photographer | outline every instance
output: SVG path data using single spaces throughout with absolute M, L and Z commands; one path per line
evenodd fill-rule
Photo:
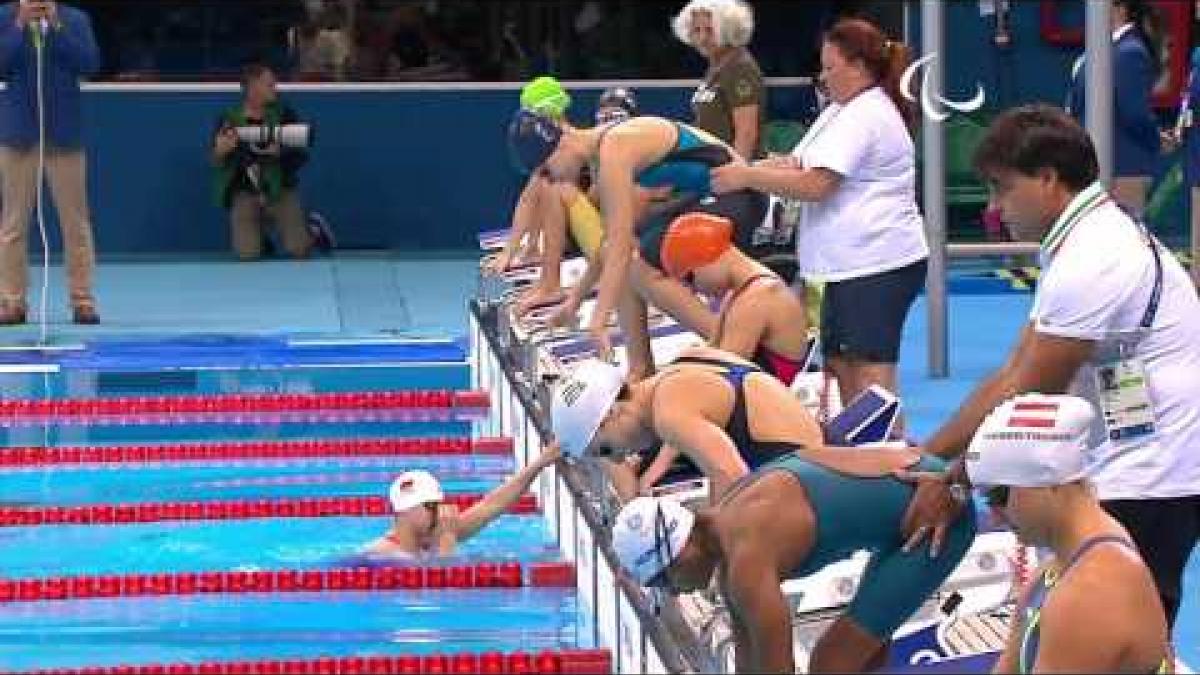
M 92 228 L 87 201 L 79 81 L 99 66 L 99 55 L 89 16 L 79 9 L 42 0 L 25 0 L 0 6 L 0 76 L 8 83 L 0 95 L 0 180 L 3 208 L 0 217 L 0 325 L 25 324 L 28 277 L 27 242 L 30 216 L 38 196 L 39 174 L 39 145 L 44 142 L 44 169 L 60 222 L 74 323 L 93 324 L 100 322 L 91 286 L 95 259 Z M 39 84 L 43 108 L 39 109 Z
M 289 138 L 285 126 L 302 124 L 294 110 L 279 100 L 274 72 L 264 64 L 250 64 L 243 69 L 241 81 L 243 100 L 240 105 L 224 112 L 217 125 L 211 159 L 216 170 L 214 189 L 218 204 L 229 210 L 234 253 L 242 260 L 256 260 L 262 255 L 267 215 L 272 219 L 283 248 L 295 258 L 306 258 L 315 246 L 325 250 L 332 246 L 332 238 L 324 222 L 318 216 L 306 222 L 298 190 L 298 171 L 308 161 L 307 139 Z M 255 142 L 239 136 L 238 128 L 267 136 L 266 142 Z

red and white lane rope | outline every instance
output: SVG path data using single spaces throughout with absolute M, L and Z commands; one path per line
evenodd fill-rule
M 484 391 L 418 390 L 292 394 L 231 394 L 187 396 L 113 397 L 86 399 L 13 399 L 0 401 L 0 426 L 22 426 L 42 424 L 163 424 L 214 421 L 230 423 L 248 423 L 265 421 L 374 421 L 440 419 L 461 415 L 477 414 L 489 408 L 489 397 Z
M 153 664 L 33 671 L 39 675 L 250 675 L 362 675 L 379 673 L 411 675 L 469 674 L 476 673 L 491 675 L 506 673 L 525 675 L 536 673 L 590 675 L 612 672 L 612 659 L 609 650 L 547 650 L 534 653 L 518 651 L 506 653 L 497 652 L 385 656 L 364 656 L 330 657 L 300 660 L 240 661 L 221 661 L 173 664 Z
M 124 446 L 79 446 L 0 448 L 0 468 L 72 464 L 109 464 L 257 459 L 278 459 L 344 457 L 487 455 L 509 456 L 512 452 L 512 438 L 429 437 L 425 438 L 368 438 L 255 442 L 226 442 Z
M 348 568 L 309 570 L 226 571 L 109 575 L 85 575 L 23 579 L 0 579 L 0 604 L 6 603 L 156 596 L 185 596 L 207 594 L 231 594 L 392 590 L 548 587 L 569 588 L 575 585 L 574 565 L 563 562 L 529 563 L 505 562 L 455 566 Z
M 236 520 L 258 518 L 298 518 L 352 516 L 381 516 L 391 513 L 390 507 L 385 498 L 374 496 L 330 497 L 268 500 L 208 501 L 119 504 L 92 504 L 76 506 L 20 507 L 0 508 L 0 527 L 55 525 L 102 525 L 195 520 Z M 507 512 L 511 514 L 530 514 L 539 512 L 534 495 L 523 495 Z M 465 510 L 483 497 L 479 494 L 452 494 L 445 497 L 444 502 Z

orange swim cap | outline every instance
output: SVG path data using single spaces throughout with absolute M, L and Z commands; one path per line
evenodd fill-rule
M 728 218 L 701 212 L 694 212 L 678 216 L 666 229 L 661 246 L 661 259 L 663 272 L 674 278 L 681 278 L 699 268 L 713 263 L 732 246 L 733 224 Z

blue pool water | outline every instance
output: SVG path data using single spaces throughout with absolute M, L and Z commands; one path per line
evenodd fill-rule
M 98 526 L 61 525 L 36 527 L 15 527 L 0 529 L 0 553 L 5 577 L 24 578 L 102 574 L 317 569 L 354 564 L 353 555 L 361 546 L 388 531 L 388 517 L 329 517 L 325 518 L 277 518 L 219 521 L 190 521 Z M 559 560 L 559 554 L 539 515 L 506 515 L 463 544 L 454 560 L 437 560 L 438 564 L 466 564 L 473 560 L 490 562 Z
M 451 456 L 443 457 L 383 457 L 275 459 L 197 463 L 148 463 L 129 465 L 82 465 L 29 468 L 0 473 L 0 502 L 64 505 L 115 503 L 298 498 L 328 496 L 384 496 L 392 480 L 402 471 L 417 469 L 429 470 L 443 482 L 445 493 L 481 493 L 493 487 L 512 472 L 512 458 L 485 456 Z
M 525 588 L 205 595 L 0 603 L 0 670 L 188 662 L 555 649 L 590 647 L 592 631 L 581 627 L 574 590 Z M 104 574 L 325 569 L 346 564 L 361 546 L 387 531 L 387 516 L 333 517 L 161 522 L 112 525 L 49 525 L 0 528 L 0 577 L 35 578 Z M 227 460 L 46 466 L 0 469 L 0 503 L 46 506 L 159 502 L 381 496 L 399 471 L 423 468 L 440 477 L 446 494 L 478 494 L 495 487 L 513 470 L 511 456 L 423 456 Z M 0 376 L 0 397 L 40 398 L 264 392 L 311 392 L 466 387 L 469 373 L 461 355 L 452 369 L 443 358 L 420 365 L 365 367 L 360 363 L 325 363 L 318 367 L 252 367 L 184 373 L 164 370 L 133 371 L 117 354 L 105 353 L 109 366 L 120 362 L 124 372 L 74 371 Z M 395 438 L 472 435 L 467 421 L 323 423 L 318 421 L 254 423 L 243 421 L 147 425 L 47 425 L 0 428 L 0 442 L 7 446 L 111 445 L 297 439 Z M 443 563 L 561 561 L 540 515 L 503 515 Z
M 109 599 L 19 603 L 0 610 L 0 666 L 13 671 L 136 663 L 165 663 L 238 660 L 264 660 L 361 655 L 385 655 L 554 649 L 588 646 L 583 640 L 589 631 L 579 629 L 573 589 L 491 589 L 479 590 L 376 591 L 170 598 Z

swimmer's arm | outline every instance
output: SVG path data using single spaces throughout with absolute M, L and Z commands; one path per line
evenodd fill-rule
M 633 162 L 630 155 L 637 150 L 628 140 L 613 136 L 601 149 L 598 182 L 601 210 L 605 226 L 605 245 L 604 262 L 599 277 L 599 289 L 591 320 L 591 328 L 603 328 L 616 306 L 622 290 L 627 284 L 630 262 L 634 249 L 635 184 L 633 178 Z
M 755 543 L 762 535 L 747 530 L 738 534 L 743 541 L 730 552 L 721 581 L 723 594 L 732 614 L 742 630 L 735 630 L 737 672 L 793 673 L 795 669 L 793 658 L 792 627 L 789 607 L 780 588 L 780 579 L 774 561 L 762 554 L 771 548 L 765 543 Z
M 509 237 L 505 244 L 503 251 L 509 258 L 516 254 L 518 248 L 529 233 L 535 229 L 536 220 L 533 216 L 542 197 L 542 191 L 547 182 L 546 178 L 535 172 L 528 180 L 519 197 L 513 212 Z
M 663 442 L 689 458 L 699 467 L 710 481 L 710 502 L 716 504 L 732 483 L 749 471 L 737 448 L 723 429 L 693 410 L 688 410 L 681 405 L 691 394 L 683 385 L 668 380 L 659 384 L 653 411 L 656 429 Z
M 680 453 L 673 447 L 668 444 L 663 444 L 650 466 L 644 471 L 639 479 L 639 486 L 641 491 L 650 490 L 664 476 Z
M 715 346 L 748 359 L 752 359 L 767 331 L 767 311 L 762 303 L 754 302 L 752 296 L 732 305 L 726 313 L 719 341 Z
M 843 179 L 841 175 L 831 170 L 823 168 L 794 168 L 754 165 L 745 167 L 747 187 L 787 198 L 811 202 L 819 202 L 833 194 L 839 187 Z
M 557 443 L 544 448 L 540 456 L 533 461 L 460 515 L 456 534 L 459 542 L 465 541 L 516 503 L 529 489 L 533 481 L 542 470 L 556 461 L 560 455 Z

